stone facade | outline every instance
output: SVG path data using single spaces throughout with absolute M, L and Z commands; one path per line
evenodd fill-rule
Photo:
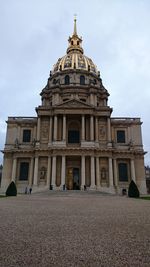
M 144 155 L 141 132 L 141 122 L 139 118 L 115 118 L 111 117 L 112 109 L 108 105 L 109 92 L 103 86 L 101 78 L 96 66 L 91 59 L 85 56 L 81 45 L 82 39 L 78 37 L 76 29 L 76 21 L 75 19 L 73 35 L 69 39 L 69 45 L 66 55 L 58 60 L 50 74 L 46 87 L 41 91 L 41 105 L 36 108 L 37 117 L 9 117 L 7 123 L 7 129 L 6 142 L 4 152 L 3 172 L 1 190 L 5 191 L 11 180 L 15 181 L 19 192 L 24 192 L 26 186 L 31 187 L 36 191 L 51 189 L 56 190 L 62 190 L 66 188 L 69 190 L 97 190 L 110 193 L 122 193 L 122 190 L 127 190 L 131 179 L 135 181 L 141 193 L 146 193 L 146 189 L 144 163 Z

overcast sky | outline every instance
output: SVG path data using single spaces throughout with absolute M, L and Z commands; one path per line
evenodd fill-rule
M 145 157 L 145 163 L 150 165 L 150 140 L 149 136 L 150 126 L 150 122 L 149 118 L 150 114 L 150 0 L 144 0 L 58 0 L 0 0 L 0 105 L 0 149 L 4 148 L 6 129 L 6 121 L 8 116 L 36 116 L 35 109 L 40 103 L 40 98 L 39 94 L 44 86 L 46 85 L 49 73 L 58 58 L 65 55 L 68 43 L 68 37 L 73 33 L 73 22 L 74 14 L 77 13 L 77 27 L 78 33 L 83 39 L 83 46 L 85 55 L 92 58 L 100 71 L 104 86 L 105 86 L 110 94 L 109 100 L 109 104 L 113 109 L 112 117 L 140 117 L 143 122 L 142 129 L 144 150 L 149 152 Z M 0 164 L 2 161 L 3 154 L 0 153 Z

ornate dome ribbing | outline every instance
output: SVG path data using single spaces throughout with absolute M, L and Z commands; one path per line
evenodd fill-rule
M 93 73 L 97 75 L 98 75 L 97 67 L 96 66 L 91 59 L 84 55 L 84 52 L 82 47 L 81 46 L 82 40 L 83 39 L 78 36 L 76 26 L 76 17 L 74 20 L 74 31 L 72 36 L 68 38 L 69 45 L 67 49 L 67 54 L 61 58 L 59 58 L 57 62 L 54 66 L 52 71 L 52 75 L 53 74 L 59 71 L 64 71 L 70 69 L 74 69 L 92 72 Z

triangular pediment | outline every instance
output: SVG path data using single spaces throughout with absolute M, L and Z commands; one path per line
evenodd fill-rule
M 61 104 L 57 105 L 57 107 L 64 108 L 93 108 L 94 106 L 83 102 L 77 99 L 73 99 L 69 100 Z

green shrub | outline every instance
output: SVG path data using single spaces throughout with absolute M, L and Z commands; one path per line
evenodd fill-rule
M 17 194 L 17 189 L 15 183 L 12 181 L 9 185 L 6 191 L 6 196 L 16 196 Z
M 137 186 L 133 180 L 131 180 L 128 191 L 128 196 L 134 198 L 139 198 L 140 194 L 138 189 Z

